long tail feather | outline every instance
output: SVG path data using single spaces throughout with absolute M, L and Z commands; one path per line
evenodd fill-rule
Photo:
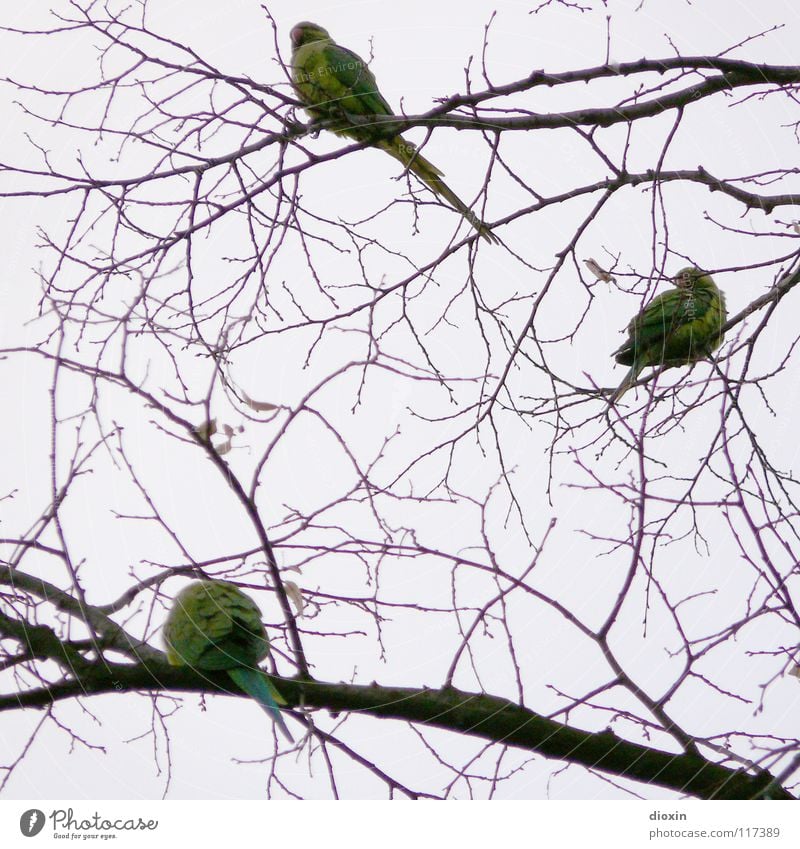
M 277 693 L 260 670 L 238 667 L 227 671 L 229 675 L 236 684 L 258 702 L 272 718 L 285 737 L 293 744 L 294 740 L 282 717 L 273 693 Z
M 608 399 L 609 406 L 621 398 L 623 394 L 629 390 L 634 384 L 643 368 L 643 365 L 634 364 L 629 370 L 620 384 Z
M 402 163 L 407 168 L 416 175 L 437 195 L 443 198 L 465 218 L 483 238 L 492 243 L 499 243 L 498 237 L 494 235 L 490 229 L 449 187 L 442 179 L 443 173 L 419 153 L 413 145 L 400 136 L 390 141 L 382 141 L 379 146 Z

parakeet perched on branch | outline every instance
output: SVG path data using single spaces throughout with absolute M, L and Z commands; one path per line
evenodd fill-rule
M 487 240 L 497 242 L 497 237 L 442 180 L 442 172 L 418 153 L 415 146 L 399 135 L 389 140 L 379 126 L 375 129 L 367 123 L 354 124 L 350 116 L 362 118 L 377 115 L 394 115 L 393 111 L 378 89 L 375 78 L 365 62 L 355 53 L 335 43 L 325 29 L 311 22 L 301 22 L 293 27 L 290 34 L 292 46 L 292 80 L 297 95 L 312 118 L 336 120 L 335 132 L 364 143 L 369 143 L 389 153 L 420 178 L 432 191 L 450 204 Z
M 647 367 L 671 367 L 691 364 L 710 355 L 723 341 L 722 326 L 728 321 L 724 294 L 717 288 L 711 276 L 694 267 L 687 267 L 678 272 L 672 281 L 675 287 L 654 298 L 627 326 L 628 339 L 615 353 L 615 362 L 630 366 L 629 372 L 610 398 L 610 403 L 618 400 L 635 382 L 641 371 Z
M 163 631 L 169 662 L 173 665 L 186 665 L 198 670 L 216 671 L 226 670 L 235 683 L 257 701 L 271 716 L 284 735 L 294 743 L 276 703 L 286 703 L 257 664 L 269 653 L 269 643 L 258 606 L 253 600 L 232 583 L 218 580 L 202 580 L 191 583 L 178 594 L 168 615 Z

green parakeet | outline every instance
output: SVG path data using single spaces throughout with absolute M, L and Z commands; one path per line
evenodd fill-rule
M 629 372 L 610 398 L 610 403 L 618 400 L 635 382 L 641 371 L 647 367 L 671 367 L 691 364 L 710 355 L 723 341 L 722 328 L 727 319 L 725 296 L 716 286 L 711 276 L 694 267 L 687 267 L 678 272 L 672 281 L 675 287 L 654 298 L 627 326 L 628 339 L 615 353 L 615 362 L 630 366 Z
M 335 43 L 325 28 L 310 22 L 301 22 L 293 27 L 290 34 L 292 46 L 292 80 L 297 95 L 313 119 L 334 119 L 338 122 L 333 132 L 365 143 L 369 143 L 389 153 L 420 178 L 435 194 L 440 196 L 459 212 L 486 239 L 493 242 L 499 241 L 486 225 L 442 180 L 442 172 L 418 153 L 414 145 L 399 135 L 390 140 L 363 124 L 355 126 L 349 116 L 394 115 L 393 111 L 378 89 L 375 78 L 365 62 L 355 53 Z
M 269 643 L 258 606 L 253 600 L 232 583 L 219 580 L 202 580 L 191 583 L 177 595 L 164 625 L 163 634 L 169 662 L 173 665 L 187 665 L 195 669 L 212 671 L 226 670 L 235 683 L 257 701 L 271 716 L 284 735 L 294 742 L 276 704 L 285 702 L 266 676 L 256 666 L 269 653 Z

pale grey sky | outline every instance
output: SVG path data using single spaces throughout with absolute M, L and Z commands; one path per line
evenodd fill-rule
M 610 61 L 714 53 L 766 29 L 781 27 L 732 54 L 752 61 L 797 64 L 798 17 L 796 3 L 662 0 L 591 2 L 587 13 L 554 5 L 533 16 L 531 2 L 280 3 L 267 3 L 278 25 L 282 58 L 289 59 L 288 31 L 300 18 L 318 21 L 340 42 L 366 57 L 389 104 L 415 115 L 464 88 L 464 68 L 471 56 L 476 90 L 485 27 L 491 22 L 485 64 L 495 85 L 521 79 L 537 68 L 556 73 L 604 63 L 611 14 Z M 596 626 L 618 591 L 627 553 L 601 558 L 607 548 L 582 532 L 618 537 L 627 527 L 617 499 L 592 491 L 571 450 L 611 480 L 628 480 L 633 460 L 612 452 L 598 460 L 581 432 L 555 461 L 551 503 L 547 498 L 549 426 L 503 417 L 504 456 L 534 543 L 557 516 L 533 583 Z M 90 745 L 79 745 L 51 722 L 4 789 L 5 798 L 159 798 L 167 782 L 164 734 L 151 735 L 150 699 L 132 694 L 58 704 L 56 716 Z M 251 547 L 252 531 L 213 467 L 158 428 L 153 410 L 111 389 L 98 404 L 102 425 L 123 424 L 126 455 L 195 560 Z M 175 544 L 156 526 L 118 515 L 142 513 L 140 496 L 112 451 L 102 451 L 63 509 L 65 527 L 91 603 L 111 602 L 138 576 L 185 561 Z M 257 706 L 243 699 L 180 696 L 180 712 L 168 719 L 171 772 L 168 798 L 262 798 L 273 748 L 271 727 Z M 384 660 L 369 621 L 349 608 L 324 608 L 308 628 L 360 635 L 308 637 L 316 675 L 323 680 L 438 687 L 458 644 L 451 617 L 401 611 L 383 625 Z M 793 737 L 800 681 L 778 676 L 783 658 L 751 654 L 797 643 L 796 630 L 776 635 L 769 620 L 754 623 L 707 659 L 716 685 L 752 700 L 730 700 L 688 681 L 674 712 L 700 735 L 731 729 Z M 366 465 L 398 425 L 401 430 L 377 464 L 383 475 L 460 428 L 467 420 L 431 425 L 407 413 L 409 405 L 434 419 L 473 403 L 477 385 L 465 383 L 453 401 L 439 388 L 376 372 L 369 376 L 367 398 L 355 411 L 360 374 L 352 370 L 314 397 Z M 797 158 L 796 103 L 780 96 L 730 107 L 734 98 L 719 96 L 688 111 L 663 167 L 705 168 L 722 178 L 793 166 Z M 790 212 L 782 208 L 767 216 L 688 183 L 664 190 L 670 248 L 706 268 L 727 269 L 789 253 Z M 4 406 L 2 495 L 16 488 L 15 499 L 3 502 L 3 535 L 20 534 L 46 506 L 49 489 L 49 367 L 24 355 L 0 363 L 0 390 Z M 151 29 L 191 48 L 226 73 L 270 84 L 282 81 L 268 23 L 257 0 L 149 0 Z M 749 573 L 719 510 L 702 516 L 708 552 L 684 539 L 658 562 L 673 599 L 693 597 L 680 608 L 688 634 L 712 633 L 747 604 Z M 608 678 L 600 653 L 547 608 L 526 606 L 524 597 L 509 610 L 529 708 L 545 713 Z M 356 320 L 327 335 L 307 365 L 308 331 L 265 337 L 235 352 L 229 376 L 253 398 L 291 407 L 335 369 L 364 355 L 363 322 Z M 40 292 L 37 226 L 56 235 L 75 212 L 75 198 L 3 201 L 6 225 L 0 233 L 3 348 L 39 340 L 46 322 L 32 322 Z M 259 505 L 268 524 L 282 520 L 288 505 L 312 512 L 345 490 L 353 466 L 318 418 L 301 415 L 271 457 L 262 480 Z M 513 251 L 481 246 L 474 275 L 488 304 L 538 291 L 559 252 L 596 197 L 518 220 L 498 231 Z M 302 182 L 303 205 L 321 215 L 360 221 L 407 190 L 397 163 L 374 150 L 308 172 Z M 434 283 L 410 306 L 440 369 L 453 377 L 478 377 L 488 370 L 466 297 L 453 307 L 458 326 L 434 322 L 466 277 L 461 254 L 435 269 Z M 641 299 L 599 283 L 589 315 L 572 341 L 552 347 L 550 362 L 570 381 L 611 386 L 622 378 L 610 355 Z M 608 176 L 580 139 L 568 130 L 508 134 L 502 154 L 535 191 L 549 196 Z M 664 261 L 661 239 L 654 239 L 650 195 L 627 189 L 594 221 L 579 243 L 578 259 L 620 257 L 620 271 L 646 274 Z M 409 213 L 393 210 L 369 230 L 387 250 L 367 253 L 364 270 L 373 286 L 391 284 L 438 255 L 460 222 L 448 209 L 425 209 L 419 235 L 412 233 Z M 673 623 L 655 601 L 642 634 L 643 582 L 619 615 L 614 646 L 632 679 L 656 694 L 679 664 Z M 407 784 L 437 793 L 450 778 L 403 723 L 353 717 L 341 737 Z M 6 76 L 60 89 L 94 79 L 97 58 L 83 40 L 65 33 L 56 41 L 1 34 Z M 384 504 L 388 522 L 414 528 L 427 545 L 467 556 L 482 544 L 479 510 L 465 501 Z M 619 798 L 621 790 L 575 766 L 553 777 L 554 763 L 513 751 L 505 768 L 526 764 L 497 791 L 501 798 Z M 52 166 L 75 173 L 75 148 L 12 104 L 20 94 L 2 86 L 1 161 L 25 166 L 37 161 L 23 133 L 52 148 Z M 462 197 L 473 199 L 481 184 L 488 150 L 479 133 L 440 129 L 424 150 Z M 451 605 L 450 574 L 429 561 L 394 560 L 381 567 L 380 590 L 383 600 Z M 771 396 L 774 416 L 753 398 L 753 416 L 775 465 L 789 469 L 797 456 L 790 425 L 800 414 L 798 383 L 789 370 Z M 515 698 L 515 680 L 503 631 L 475 639 L 475 669 L 460 667 L 455 686 Z M 354 558 L 334 554 L 287 574 L 302 590 L 369 596 L 376 586 Z M 608 104 L 629 88 L 623 80 L 534 90 L 502 104 L 541 113 Z M 718 423 L 711 405 L 659 442 L 659 455 L 673 475 L 691 475 Z M 225 259 L 246 245 L 247 233 L 232 220 L 196 244 L 197 293 L 212 294 L 232 269 Z M 245 426 L 226 460 L 245 480 L 277 432 L 275 424 L 252 424 L 219 394 L 211 412 L 233 427 Z M 493 551 L 509 571 L 530 558 L 529 542 L 500 496 L 486 513 Z M 500 473 L 490 449 L 468 442 L 458 457 L 453 487 L 473 498 L 483 498 Z M 545 301 L 540 336 L 559 338 L 586 304 L 575 271 L 563 271 L 564 297 Z M 675 117 L 672 113 L 633 126 L 629 171 L 653 168 Z M 80 152 L 96 175 L 138 175 L 148 160 L 135 146 L 113 162 L 113 138 L 93 147 L 83 138 Z M 770 286 L 774 270 L 715 275 L 733 315 Z M 281 766 L 291 789 L 311 799 L 330 796 L 325 770 L 303 752 Z M 156 345 L 135 341 L 129 366 L 146 387 L 172 382 L 169 359 Z M 276 257 L 269 280 L 311 292 L 314 285 L 298 244 Z M 762 342 L 755 359 L 761 366 L 783 356 L 798 315 L 790 294 L 773 320 L 774 347 Z M 532 201 L 517 183 L 500 173 L 490 192 L 485 218 L 493 221 Z M 380 783 L 343 758 L 337 764 L 337 784 L 342 798 L 382 797 Z M 3 714 L 0 737 L 4 751 L 13 753 L 42 718 L 33 711 Z M 326 283 L 348 285 L 360 278 L 354 256 L 319 247 Z M 192 350 L 179 352 L 181 373 L 197 398 L 209 387 L 209 365 Z M 425 737 L 455 761 L 480 750 L 483 742 L 432 730 Z M 458 602 L 480 606 L 496 590 L 486 575 L 468 577 L 458 589 Z M 4 25 L 37 29 L 50 20 L 43 5 L 1 13 Z M 60 386 L 60 416 L 87 404 L 89 385 L 71 378 Z M 160 647 L 160 634 L 145 602 L 126 627 Z M 334 514 L 348 534 L 374 531 L 367 508 Z M 112 313 L 131 300 L 138 283 L 119 279 L 103 304 Z M 387 331 L 386 351 L 425 366 L 413 343 Z M 438 483 L 443 467 L 432 462 L 415 473 L 415 493 Z M 343 141 L 326 133 L 302 143 L 316 154 L 335 150 Z M 580 713 L 577 727 L 603 729 L 612 713 Z M 532 372 L 512 370 L 509 384 L 523 402 Z M 268 625 L 281 617 L 273 598 L 258 595 Z M 600 135 L 610 151 L 625 142 L 624 126 Z M 48 580 L 64 585 L 49 562 L 32 560 Z M 510 303 L 509 322 L 520 325 L 529 308 Z M 489 372 L 496 375 L 506 356 L 500 338 Z M 280 551 L 281 565 L 297 563 L 306 552 Z M 634 707 L 627 696 L 601 701 L 620 710 Z M 623 718 L 613 728 L 638 740 L 636 729 Z M 133 116 L 142 106 L 133 92 L 122 95 Z M 214 142 L 221 152 L 235 148 L 233 133 Z M 758 190 L 798 191 L 797 180 Z M 774 674 L 760 713 L 758 688 Z M 312 310 L 323 310 L 325 300 L 308 295 Z M 319 725 L 331 731 L 336 722 L 323 713 Z M 102 253 L 106 230 L 90 241 Z M 686 263 L 670 256 L 667 274 Z M 184 580 L 172 579 L 166 593 L 177 592 Z M 5 177 L 4 190 L 25 180 Z

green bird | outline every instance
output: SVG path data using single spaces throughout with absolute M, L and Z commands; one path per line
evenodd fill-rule
M 169 662 L 173 665 L 186 665 L 198 670 L 216 671 L 224 669 L 236 684 L 258 702 L 271 717 L 290 742 L 294 741 L 278 709 L 278 703 L 285 704 L 284 700 L 257 665 L 269 652 L 269 642 L 261 617 L 261 613 L 254 600 L 232 583 L 219 580 L 202 580 L 191 583 L 177 595 L 164 625 L 163 634 Z
M 623 381 L 610 397 L 610 403 L 615 402 L 634 384 L 642 370 L 647 367 L 673 367 L 691 364 L 708 356 L 721 345 L 724 336 L 722 329 L 727 319 L 725 297 L 708 274 L 695 267 L 687 267 L 678 272 L 672 281 L 675 287 L 657 296 L 636 316 L 631 320 L 627 328 L 628 339 L 615 353 L 615 362 L 631 367 Z
M 351 116 L 364 117 L 395 114 L 378 89 L 375 78 L 365 62 L 355 53 L 335 43 L 323 27 L 307 21 L 293 26 L 290 35 L 292 46 L 292 82 L 297 95 L 313 119 L 335 119 L 334 132 L 363 143 L 369 143 L 387 152 L 420 178 L 432 191 L 450 204 L 488 241 L 499 242 L 489 228 L 442 180 L 443 173 L 419 153 L 414 145 L 399 134 L 390 140 L 366 123 L 354 125 Z

